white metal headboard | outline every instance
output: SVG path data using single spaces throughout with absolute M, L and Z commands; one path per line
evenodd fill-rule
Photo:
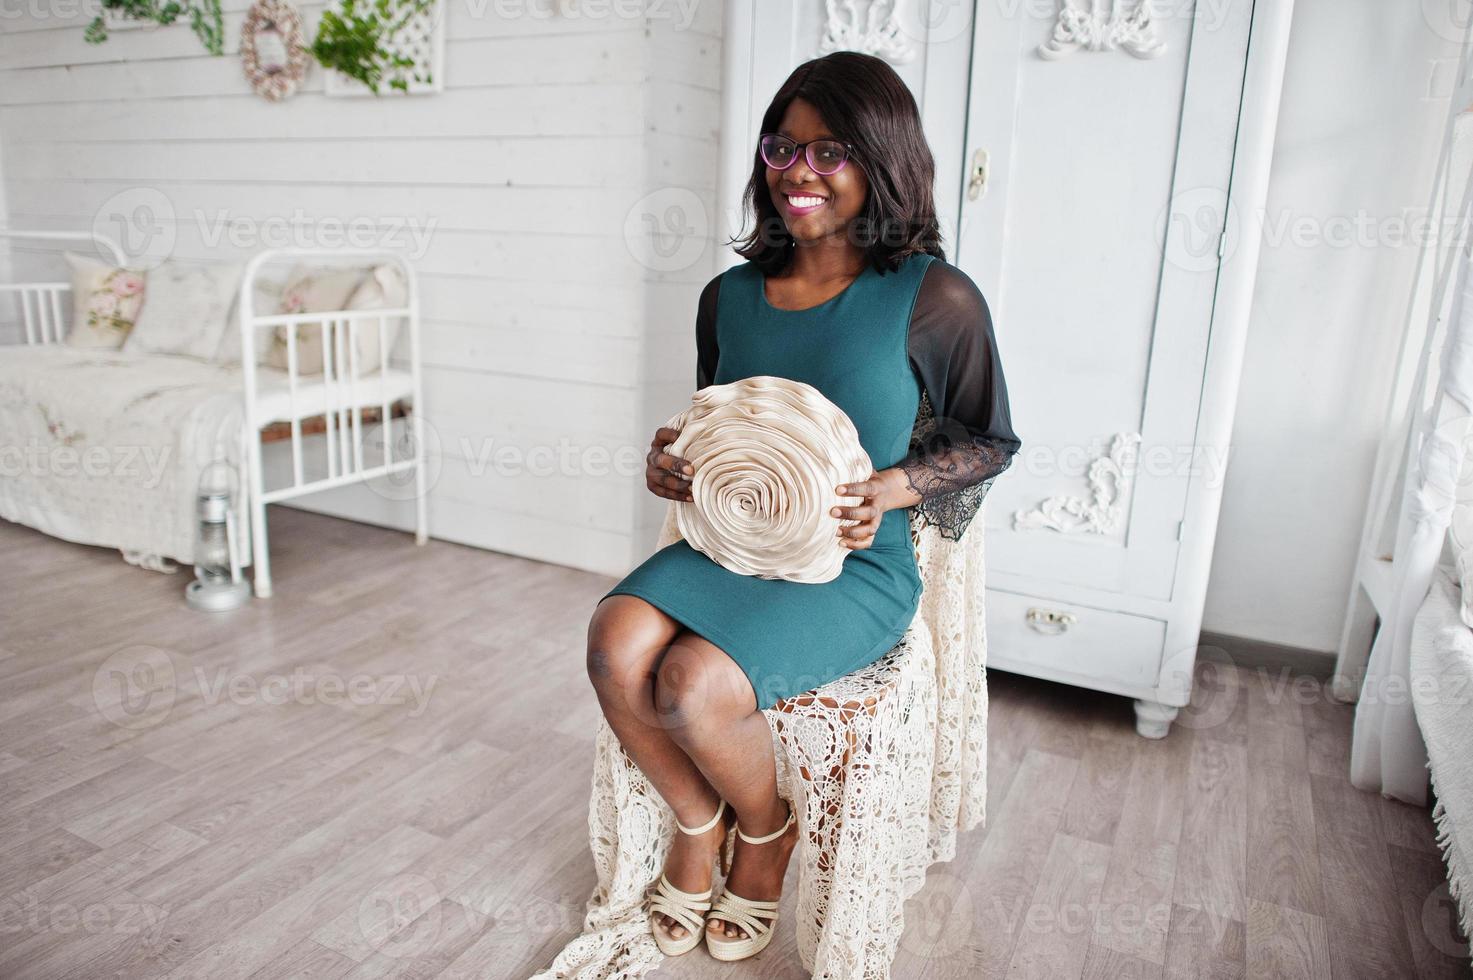
M 278 248 L 259 252 L 248 261 L 240 287 L 238 307 L 245 400 L 245 441 L 254 548 L 254 582 L 257 596 L 269 596 L 272 589 L 266 531 L 266 506 L 324 490 L 412 471 L 415 479 L 416 539 L 421 545 L 427 537 L 426 480 L 418 280 L 413 266 L 400 254 L 383 250 Z M 396 263 L 405 277 L 406 299 L 402 307 L 286 314 L 257 314 L 253 289 L 258 275 L 266 264 L 290 258 L 325 260 L 370 260 Z M 291 461 L 290 483 L 267 490 L 262 462 L 261 428 L 274 419 L 263 416 L 258 399 L 258 334 L 285 327 L 287 395 Z M 391 417 L 391 397 L 388 391 L 389 352 L 385 324 L 402 317 L 407 327 L 410 359 L 413 451 L 396 459 L 391 440 L 385 437 L 380 458 L 372 459 L 364 450 L 364 408 L 377 408 L 386 436 Z M 298 406 L 302 389 L 310 384 L 316 391 L 324 423 L 326 475 L 314 478 L 305 472 L 302 423 L 307 412 Z M 317 325 L 323 365 L 321 379 L 302 379 L 298 369 L 301 327 Z M 363 330 L 377 331 L 381 363 L 377 376 L 359 377 L 356 336 Z
M 71 292 L 70 281 L 60 282 L 30 282 L 0 283 L 0 294 L 15 294 L 18 298 L 26 343 L 30 345 L 60 343 L 65 337 L 67 326 L 63 315 L 62 294 Z M 90 243 L 109 252 L 117 266 L 125 265 L 125 256 L 116 242 L 102 234 L 56 231 L 0 230 L 0 239 L 13 240 L 23 239 L 45 241 L 80 243 Z

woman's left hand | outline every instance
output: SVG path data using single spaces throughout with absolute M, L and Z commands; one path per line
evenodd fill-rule
M 859 506 L 837 506 L 831 509 L 831 515 L 841 520 L 858 520 L 857 524 L 839 527 L 838 534 L 842 545 L 851 551 L 870 548 L 885 511 L 915 504 L 916 496 L 908 487 L 903 472 L 895 467 L 884 471 L 874 473 L 864 482 L 840 485 L 835 490 L 841 496 L 857 496 L 865 498 Z

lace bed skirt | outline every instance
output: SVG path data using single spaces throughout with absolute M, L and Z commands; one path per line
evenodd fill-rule
M 783 917 L 795 916 L 799 958 L 813 976 L 827 980 L 887 980 L 904 926 L 903 903 L 923 886 L 928 865 L 954 857 L 957 833 L 977 826 L 985 817 L 986 761 L 985 607 L 982 523 L 959 541 L 949 541 L 912 509 L 910 519 L 924 591 L 915 620 L 896 648 L 873 664 L 764 711 L 773 735 L 779 793 L 792 803 L 799 819 L 799 885 L 795 899 L 785 896 Z M 599 719 L 589 812 L 590 845 L 597 875 L 582 930 L 534 980 L 618 980 L 641 977 L 663 959 L 647 924 L 647 895 L 661 874 L 674 831 L 674 814 L 629 757 L 604 719 Z M 670 509 L 657 548 L 679 539 Z

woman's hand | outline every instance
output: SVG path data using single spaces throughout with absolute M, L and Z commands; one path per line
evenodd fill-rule
M 870 548 L 885 511 L 916 505 L 920 499 L 908 486 L 904 472 L 896 467 L 874 473 L 864 482 L 839 485 L 836 490 L 840 496 L 860 496 L 865 498 L 859 506 L 837 506 L 831 509 L 830 514 L 839 519 L 859 520 L 856 525 L 839 527 L 838 534 L 842 545 L 851 551 Z
M 647 456 L 646 480 L 648 489 L 660 497 L 689 502 L 694 499 L 690 491 L 690 477 L 694 471 L 692 465 L 685 460 L 666 453 L 665 449 L 679 437 L 679 430 L 668 427 L 660 427 L 656 433 Z

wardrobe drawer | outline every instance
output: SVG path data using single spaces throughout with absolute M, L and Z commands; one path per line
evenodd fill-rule
M 1108 687 L 1151 688 L 1157 683 L 1165 640 L 1165 621 L 1142 616 L 1071 604 L 1056 600 L 988 589 L 986 595 L 986 622 L 989 664 L 1004 670 L 1012 669 L 1041 676 L 1056 675 L 1063 681 L 1103 681 Z

